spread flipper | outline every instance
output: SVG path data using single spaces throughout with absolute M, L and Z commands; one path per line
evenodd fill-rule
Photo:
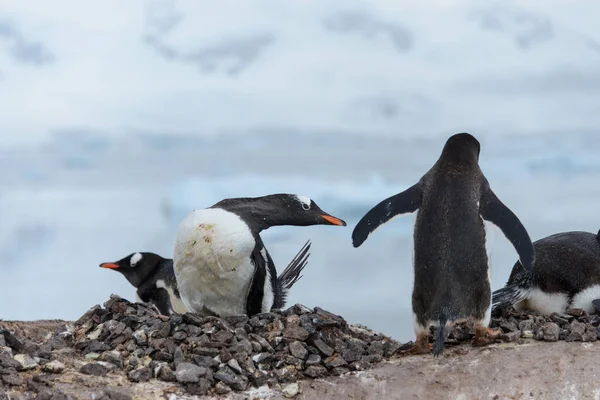
M 393 218 L 399 215 L 413 212 L 420 208 L 422 191 L 421 181 L 406 190 L 396 195 L 389 197 L 378 204 L 365 214 L 357 224 L 352 234 L 353 246 L 358 247 L 380 226 L 388 222 Z
M 500 228 L 505 236 L 513 245 L 519 256 L 519 260 L 521 264 L 527 271 L 531 271 L 533 266 L 535 255 L 535 251 L 529 235 L 527 231 L 518 218 L 512 211 L 501 202 L 486 182 L 480 202 L 480 213 L 483 218 Z

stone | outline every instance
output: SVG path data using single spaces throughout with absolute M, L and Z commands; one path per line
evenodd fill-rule
M 323 341 L 320 339 L 316 339 L 313 341 L 313 345 L 324 355 L 329 357 L 333 355 L 334 351 L 334 349 L 329 346 Z
M 272 352 L 273 350 L 272 346 L 270 345 L 266 339 L 261 336 L 257 334 L 252 333 L 248 335 L 249 339 L 256 342 L 260 344 L 262 348 L 261 350 Z
M 22 351 L 23 346 L 20 340 L 17 339 L 12 333 L 7 330 L 0 330 L 0 336 L 2 336 L 4 340 L 2 341 L 4 342 L 3 346 L 7 346 L 11 348 L 14 352 L 19 353 Z
M 18 362 L 19 364 L 18 370 L 23 371 L 33 369 L 37 367 L 38 365 L 36 361 L 33 358 L 26 354 L 18 354 L 14 356 L 14 360 Z
M 320 355 L 315 354 L 310 354 L 307 359 L 305 363 L 306 366 L 311 366 L 320 365 L 322 360 Z
M 389 340 L 384 343 L 384 356 L 388 358 L 392 356 L 397 353 L 402 345 L 401 343 L 394 340 Z M 358 346 L 354 345 L 353 344 L 352 349 L 361 351 L 362 353 L 362 348 L 364 348 L 364 346 Z
M 214 389 L 216 394 L 222 395 L 227 394 L 231 392 L 231 388 L 222 382 L 217 382 Z
M 597 336 L 596 332 L 592 331 L 588 331 L 582 335 L 582 341 L 585 342 L 592 342 L 597 340 Z
M 300 390 L 298 383 L 292 383 L 287 385 L 282 389 L 282 393 L 284 397 L 288 398 L 292 398 L 297 395 L 299 394 Z
M 308 355 L 308 350 L 304 347 L 303 343 L 298 341 L 295 341 L 289 344 L 289 350 L 292 356 L 293 356 L 301 360 L 305 360 Z
M 544 341 L 549 341 L 553 342 L 559 340 L 560 329 L 558 325 L 556 323 L 552 322 L 547 322 L 538 330 L 542 332 L 541 336 Z
M 21 368 L 21 364 L 12 357 L 10 353 L 6 352 L 1 352 L 0 355 L 0 370 L 5 369 L 14 369 L 15 371 L 20 368 Z
M 253 356 L 252 355 L 252 360 L 256 363 L 260 363 L 270 358 L 272 354 L 265 352 L 262 353 L 257 354 Z
M 199 378 L 201 379 L 197 382 L 199 383 L 188 384 L 186 385 L 186 389 L 187 393 L 188 393 L 195 396 L 202 396 L 207 395 L 209 391 L 212 385 L 212 384 L 208 379 L 204 378 Z
M 94 362 L 90 363 L 88 363 L 82 366 L 79 370 L 79 372 L 87 375 L 98 376 L 105 376 L 109 371 L 106 367 L 98 363 Z
M 216 368 L 220 365 L 219 364 L 218 362 L 214 360 L 214 358 L 207 356 L 194 356 L 193 360 L 198 366 L 208 368 Z
M 331 368 L 329 369 L 347 365 L 347 362 L 338 354 L 336 354 L 324 360 L 324 363 L 326 367 Z
M 142 346 L 146 346 L 148 343 L 148 339 L 146 334 L 144 330 L 140 329 L 134 332 L 133 332 L 132 336 L 134 339 L 137 345 Z
M 205 376 L 207 372 L 207 368 L 198 366 L 198 365 L 187 362 L 181 362 L 177 367 L 175 373 L 175 377 L 178 382 L 183 383 L 197 383 L 201 377 Z
M 214 374 L 215 379 L 222 382 L 237 391 L 242 391 L 246 389 L 248 382 L 248 378 L 241 376 L 237 375 L 231 371 L 223 369 Z
M 567 342 L 582 341 L 582 334 L 576 331 L 574 332 L 572 332 L 566 336 L 564 340 Z
M 505 333 L 501 335 L 500 339 L 506 342 L 514 342 L 518 340 L 521 336 L 521 331 L 517 330 L 515 331 L 513 331 Z
M 284 331 L 283 332 L 283 337 L 288 339 L 292 339 L 301 341 L 305 341 L 309 337 L 309 333 L 303 327 L 295 325 L 291 325 L 287 327 L 286 327 Z
M 233 356 L 230 351 L 226 348 L 221 348 L 219 356 L 220 356 L 221 362 L 226 363 L 232 359 L 233 357 Z
M 85 360 L 92 361 L 93 361 L 97 360 L 100 356 L 100 354 L 96 353 L 89 353 L 84 356 Z
M 62 373 L 65 369 L 65 365 L 62 363 L 56 360 L 55 360 L 45 364 L 41 369 L 45 372 L 59 374 L 57 373 Z
M 1 382 L 5 382 L 3 383 L 10 386 L 20 386 L 24 383 L 23 379 L 19 376 L 15 374 L 11 374 L 7 375 L 2 375 L 1 378 Z
M 327 369 L 324 367 L 317 365 L 312 365 L 314 366 L 310 366 L 303 371 L 303 374 L 311 378 L 317 378 L 324 377 L 327 373 Z
M 113 351 L 107 351 L 101 354 L 99 358 L 99 360 L 111 363 L 115 365 L 115 366 L 119 368 L 123 368 L 124 362 L 124 358 L 120 352 L 116 350 L 111 350 Z
M 350 349 L 345 350 L 342 354 L 343 359 L 348 363 L 351 363 L 360 360 L 360 359 L 362 355 L 362 351 L 358 349 L 354 348 L 350 348 Z
M 378 341 L 374 342 L 372 342 L 366 350 L 369 355 L 375 355 L 373 354 L 383 355 L 384 353 L 384 347 L 382 342 Z
M 242 374 L 243 372 L 241 367 L 236 359 L 230 359 L 227 363 L 228 366 L 233 370 L 239 374 Z
M 153 375 L 153 370 L 149 367 L 145 366 L 145 367 L 138 368 L 133 370 L 128 373 L 128 377 L 130 381 L 135 382 L 146 382 L 151 379 Z
M 155 373 L 155 377 L 156 376 L 161 380 L 168 382 L 174 382 L 176 381 L 176 377 L 174 372 L 168 365 L 164 365 L 159 368 L 158 373 Z
M 572 333 L 576 333 L 580 335 L 578 336 L 582 336 L 585 333 L 586 329 L 586 325 L 583 323 L 582 323 L 575 320 L 570 324 L 570 329 Z

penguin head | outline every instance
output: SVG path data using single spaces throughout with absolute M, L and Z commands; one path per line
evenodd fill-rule
M 115 262 L 107 262 L 100 264 L 100 267 L 115 270 L 123 274 L 132 285 L 137 288 L 158 266 L 165 259 L 156 254 L 147 252 L 135 252 L 120 260 Z
M 478 161 L 480 152 L 480 142 L 475 137 L 468 133 L 459 133 L 450 137 L 447 141 L 442 151 L 442 155 L 445 156 L 464 161 Z
M 279 224 L 291 225 L 296 226 L 327 225 L 343 226 L 347 225 L 345 221 L 339 218 L 335 217 L 324 211 L 311 199 L 305 195 L 287 194 L 276 194 L 264 197 L 272 206 L 271 210 L 265 212 L 267 220 L 271 220 Z

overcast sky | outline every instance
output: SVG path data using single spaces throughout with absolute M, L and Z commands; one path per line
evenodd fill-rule
M 82 126 L 117 135 L 139 130 L 188 134 L 209 134 L 261 127 L 291 127 L 310 130 L 328 129 L 375 134 L 415 136 L 460 131 L 529 133 L 550 130 L 600 127 L 600 2 L 592 0 L 574 2 L 541 0 L 488 2 L 478 0 L 364 1 L 233 1 L 191 0 L 171 1 L 109 0 L 86 2 L 79 0 L 0 0 L 0 145 L 39 143 L 55 130 Z

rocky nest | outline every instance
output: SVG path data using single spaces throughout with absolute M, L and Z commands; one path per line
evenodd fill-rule
M 284 311 L 258 314 L 252 317 L 238 316 L 224 318 L 204 317 L 190 313 L 182 315 L 162 316 L 146 304 L 133 303 L 114 295 L 102 307 L 98 305 L 89 310 L 77 321 L 50 335 L 41 343 L 16 337 L 6 329 L 0 337 L 0 368 L 1 382 L 7 385 L 24 386 L 36 393 L 48 386 L 41 374 L 25 382 L 19 373 L 30 369 L 50 374 L 59 374 L 67 368 L 60 355 L 80 356 L 78 371 L 85 375 L 104 376 L 113 372 L 123 371 L 131 382 L 145 382 L 153 378 L 168 382 L 177 382 L 190 394 L 225 394 L 231 391 L 243 391 L 251 387 L 282 385 L 292 397 L 298 385 L 289 385 L 301 379 L 317 378 L 367 369 L 405 349 L 399 342 L 360 326 L 351 326 L 341 317 L 320 308 L 311 309 L 297 304 Z
M 6 389 L 12 398 L 66 399 L 73 398 L 73 393 L 62 392 L 57 386 L 61 375 L 73 372 L 76 382 L 86 376 L 111 378 L 114 383 L 118 375 L 123 378 L 122 386 L 156 380 L 169 383 L 173 391 L 197 395 L 210 393 L 220 395 L 266 385 L 282 389 L 285 397 L 293 397 L 300 390 L 296 381 L 339 375 L 368 369 L 384 360 L 407 354 L 414 343 L 403 344 L 358 325 L 350 325 L 341 317 L 318 307 L 312 309 L 297 304 L 284 311 L 259 314 L 252 317 L 238 316 L 224 318 L 204 317 L 194 314 L 163 316 L 145 304 L 133 303 L 114 295 L 102 306 L 96 305 L 75 322 L 58 324 L 44 336 L 13 324 L 9 326 L 0 322 L 0 400 L 8 399 Z M 600 316 L 590 316 L 581 310 L 570 310 L 564 315 L 544 316 L 507 309 L 493 315 L 492 326 L 502 328 L 503 334 L 498 341 L 518 342 L 530 339 L 549 341 L 596 341 L 600 334 Z M 474 333 L 472 324 L 459 324 L 451 329 L 445 346 L 450 347 L 472 340 Z M 107 386 L 91 396 L 98 399 L 130 399 L 132 395 Z M 453 351 L 449 348 L 443 357 L 455 357 L 467 351 L 463 346 Z

